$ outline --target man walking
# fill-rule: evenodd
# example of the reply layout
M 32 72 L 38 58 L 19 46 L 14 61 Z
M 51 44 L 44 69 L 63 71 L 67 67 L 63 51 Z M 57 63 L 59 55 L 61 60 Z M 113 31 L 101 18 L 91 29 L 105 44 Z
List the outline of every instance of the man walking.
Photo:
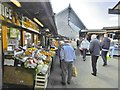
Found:
M 83 53 L 83 61 L 87 60 L 86 59 L 86 54 L 89 49 L 89 45 L 90 45 L 89 41 L 87 39 L 87 35 L 86 35 L 84 40 L 83 40 L 81 44 L 81 48 Z
M 62 71 L 62 83 L 61 81 L 62 85 L 66 85 L 66 80 L 69 85 L 71 83 L 72 73 L 72 68 L 73 62 L 76 58 L 74 49 L 69 43 L 69 41 L 65 41 L 65 43 L 61 50 L 60 54 L 61 56 L 61 62 L 62 60 L 61 64 L 62 68 L 61 67 Z
M 107 64 L 107 54 L 109 50 L 110 46 L 110 39 L 109 39 L 107 34 L 104 34 L 104 36 L 103 40 L 101 44 L 102 50 L 101 55 L 104 63 L 103 66 L 106 66 Z
M 91 37 L 90 45 L 89 49 L 91 54 L 92 66 L 93 73 L 90 73 L 95 76 L 96 76 L 97 72 L 97 67 L 96 69 L 97 62 L 98 56 L 99 58 L 101 48 L 99 40 L 97 39 L 95 34 L 94 33 Z

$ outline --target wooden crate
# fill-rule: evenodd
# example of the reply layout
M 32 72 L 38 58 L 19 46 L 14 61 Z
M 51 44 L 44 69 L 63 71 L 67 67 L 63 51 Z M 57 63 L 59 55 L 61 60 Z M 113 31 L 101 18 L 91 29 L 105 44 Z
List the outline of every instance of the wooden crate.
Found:
M 51 62 L 50 64 L 49 62 L 49 67 L 46 74 L 44 75 L 40 74 L 36 74 L 35 83 L 35 87 L 34 88 L 35 90 L 40 89 L 44 89 L 45 90 L 46 86 L 47 88 L 48 79 L 50 75 Z
M 37 88 L 41 88 L 45 89 L 47 87 L 48 77 L 48 73 L 44 75 L 38 74 L 36 74 L 35 85 L 35 90 Z

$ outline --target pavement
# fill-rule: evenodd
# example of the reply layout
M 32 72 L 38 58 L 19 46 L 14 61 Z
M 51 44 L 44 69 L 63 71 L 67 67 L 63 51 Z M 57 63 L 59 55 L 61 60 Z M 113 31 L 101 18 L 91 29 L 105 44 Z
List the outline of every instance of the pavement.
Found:
M 61 83 L 61 70 L 59 64 L 59 60 L 57 57 L 56 60 L 54 62 L 54 68 L 52 72 L 51 70 L 51 72 L 48 83 L 47 88 L 118 88 L 118 59 L 116 58 L 110 58 L 108 61 L 108 65 L 104 67 L 102 66 L 103 64 L 102 58 L 100 56 L 97 63 L 97 70 L 98 72 L 96 77 L 92 75 L 91 76 L 92 68 L 91 63 L 91 59 L 90 55 L 87 55 L 86 60 L 87 61 L 83 61 L 82 59 L 82 55 L 81 57 L 79 50 L 76 50 L 76 55 L 77 57 L 74 63 L 77 68 L 78 74 L 78 76 L 77 77 L 73 77 L 72 80 L 71 84 L 69 85 L 65 85 L 64 87 Z

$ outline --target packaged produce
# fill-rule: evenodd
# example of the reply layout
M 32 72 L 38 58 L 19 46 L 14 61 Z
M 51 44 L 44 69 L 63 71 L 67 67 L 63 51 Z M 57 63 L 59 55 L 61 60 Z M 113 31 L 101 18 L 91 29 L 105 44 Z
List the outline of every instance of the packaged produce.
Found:
M 44 65 L 45 64 L 39 64 L 37 67 L 37 71 L 35 72 L 40 73 Z
M 46 73 L 48 69 L 48 65 L 46 64 L 45 64 L 41 71 L 42 74 L 46 74 Z
M 29 57 L 31 58 L 28 58 L 24 64 L 26 68 L 35 68 L 37 65 L 37 60 L 33 58 Z
M 38 66 L 39 64 L 43 64 L 45 63 L 41 60 L 37 60 Z

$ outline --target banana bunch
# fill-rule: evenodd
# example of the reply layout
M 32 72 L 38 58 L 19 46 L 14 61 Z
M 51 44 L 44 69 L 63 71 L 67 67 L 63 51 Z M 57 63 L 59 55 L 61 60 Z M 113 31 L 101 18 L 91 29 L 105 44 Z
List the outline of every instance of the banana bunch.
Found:
M 26 50 L 25 53 L 25 55 L 31 55 L 32 53 L 32 51 L 30 50 Z
M 54 56 L 55 55 L 55 51 L 51 51 L 50 50 L 51 56 Z
M 33 51 L 37 49 L 33 47 L 27 49 Z
M 53 51 L 57 50 L 54 48 L 49 49 L 52 51 Z
M 51 53 L 46 51 L 41 51 L 40 53 L 46 56 L 51 56 Z

